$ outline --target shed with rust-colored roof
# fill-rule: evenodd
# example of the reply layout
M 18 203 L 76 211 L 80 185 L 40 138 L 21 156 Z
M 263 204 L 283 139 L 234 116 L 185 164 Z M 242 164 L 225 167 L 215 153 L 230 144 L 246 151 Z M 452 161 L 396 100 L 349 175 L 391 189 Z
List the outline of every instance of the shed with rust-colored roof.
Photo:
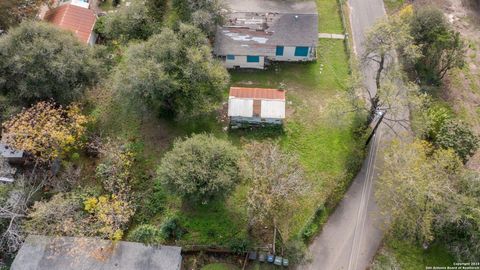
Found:
M 93 30 L 97 17 L 94 11 L 90 9 L 71 4 L 64 4 L 50 11 L 45 15 L 45 20 L 63 29 L 68 30 L 72 32 L 77 36 L 79 40 L 83 42 L 91 45 L 95 44 L 96 39 L 96 35 Z
M 230 121 L 230 125 L 234 127 L 246 124 L 260 125 L 265 124 L 282 124 L 285 117 L 286 97 L 285 95 L 286 91 L 277 89 L 259 88 L 230 87 L 230 91 L 228 105 L 228 114 Z

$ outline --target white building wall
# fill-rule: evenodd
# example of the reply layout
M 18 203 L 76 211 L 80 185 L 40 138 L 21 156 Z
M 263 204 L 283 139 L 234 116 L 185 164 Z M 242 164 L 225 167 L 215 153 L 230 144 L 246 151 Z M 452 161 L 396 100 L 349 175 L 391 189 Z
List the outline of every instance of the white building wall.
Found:
M 95 45 L 98 37 L 98 36 L 92 29 L 92 31 L 89 38 L 88 43 L 91 46 Z
M 85 8 L 89 8 L 89 4 L 88 1 L 80 0 L 72 0 L 69 2 L 73 5 Z
M 309 48 L 308 55 L 307 57 L 299 57 L 295 56 L 295 48 L 297 47 L 289 47 L 285 46 L 284 49 L 283 56 L 277 56 L 271 57 L 272 60 L 277 61 L 311 61 L 315 59 L 315 56 L 314 51 L 312 47 Z
M 249 68 L 262 69 L 264 68 L 265 58 L 262 56 L 259 57 L 260 62 L 247 62 L 247 56 L 243 56 L 235 55 L 235 60 L 225 59 L 225 64 L 226 68 L 233 68 L 237 67 L 244 68 Z

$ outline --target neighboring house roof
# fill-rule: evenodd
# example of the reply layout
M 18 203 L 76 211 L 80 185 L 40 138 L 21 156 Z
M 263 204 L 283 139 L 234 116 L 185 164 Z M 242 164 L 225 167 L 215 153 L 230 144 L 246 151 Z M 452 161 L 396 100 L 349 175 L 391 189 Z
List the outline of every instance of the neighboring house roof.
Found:
M 119 241 L 115 242 L 93 238 L 67 237 L 53 237 L 29 235 L 16 257 L 11 267 L 11 270 L 81 270 L 99 269 L 104 270 L 179 270 L 181 263 L 181 248 L 169 246 L 147 246 L 143 244 L 137 243 Z
M 250 55 L 275 56 L 276 51 L 276 46 L 302 46 L 315 47 L 318 41 L 318 14 L 314 13 L 310 14 L 290 13 L 269 13 L 247 12 L 236 12 L 228 15 L 226 25 L 217 28 L 214 50 L 215 55 Z
M 285 119 L 285 91 L 276 89 L 250 88 L 234 87 L 230 88 L 228 114 L 229 117 L 255 117 L 266 118 Z
M 45 20 L 60 27 L 60 28 L 72 31 L 83 42 L 88 43 L 93 32 L 93 30 L 96 20 L 96 16 L 93 10 L 81 7 L 71 4 L 64 4 L 48 12 L 45 17 Z

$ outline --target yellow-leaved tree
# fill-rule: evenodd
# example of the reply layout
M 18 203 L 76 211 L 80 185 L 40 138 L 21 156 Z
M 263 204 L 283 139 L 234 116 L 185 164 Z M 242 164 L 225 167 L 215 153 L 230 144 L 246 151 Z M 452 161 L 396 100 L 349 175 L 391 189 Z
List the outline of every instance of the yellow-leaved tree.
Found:
M 73 104 L 67 107 L 57 106 L 55 103 L 42 101 L 29 108 L 24 110 L 3 124 L 2 142 L 14 148 L 28 152 L 41 162 L 48 162 L 63 157 L 72 151 L 82 146 L 82 138 L 85 133 L 88 120 L 86 116 L 82 114 L 78 104 Z

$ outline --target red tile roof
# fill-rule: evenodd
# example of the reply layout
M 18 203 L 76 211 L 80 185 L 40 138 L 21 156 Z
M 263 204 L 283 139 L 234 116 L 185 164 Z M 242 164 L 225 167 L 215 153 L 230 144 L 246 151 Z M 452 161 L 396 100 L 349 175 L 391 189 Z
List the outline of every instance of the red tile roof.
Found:
M 76 6 L 69 4 L 64 4 L 59 7 L 48 12 L 45 18 L 45 20 L 54 24 L 58 26 L 63 29 L 69 30 L 75 33 L 78 38 L 83 42 L 88 43 L 91 34 L 96 21 L 96 16 L 93 10 Z
M 240 98 L 263 99 L 285 100 L 285 95 L 286 91 L 282 90 L 275 89 L 259 88 L 251 88 L 235 87 L 231 87 L 230 90 L 230 96 Z

